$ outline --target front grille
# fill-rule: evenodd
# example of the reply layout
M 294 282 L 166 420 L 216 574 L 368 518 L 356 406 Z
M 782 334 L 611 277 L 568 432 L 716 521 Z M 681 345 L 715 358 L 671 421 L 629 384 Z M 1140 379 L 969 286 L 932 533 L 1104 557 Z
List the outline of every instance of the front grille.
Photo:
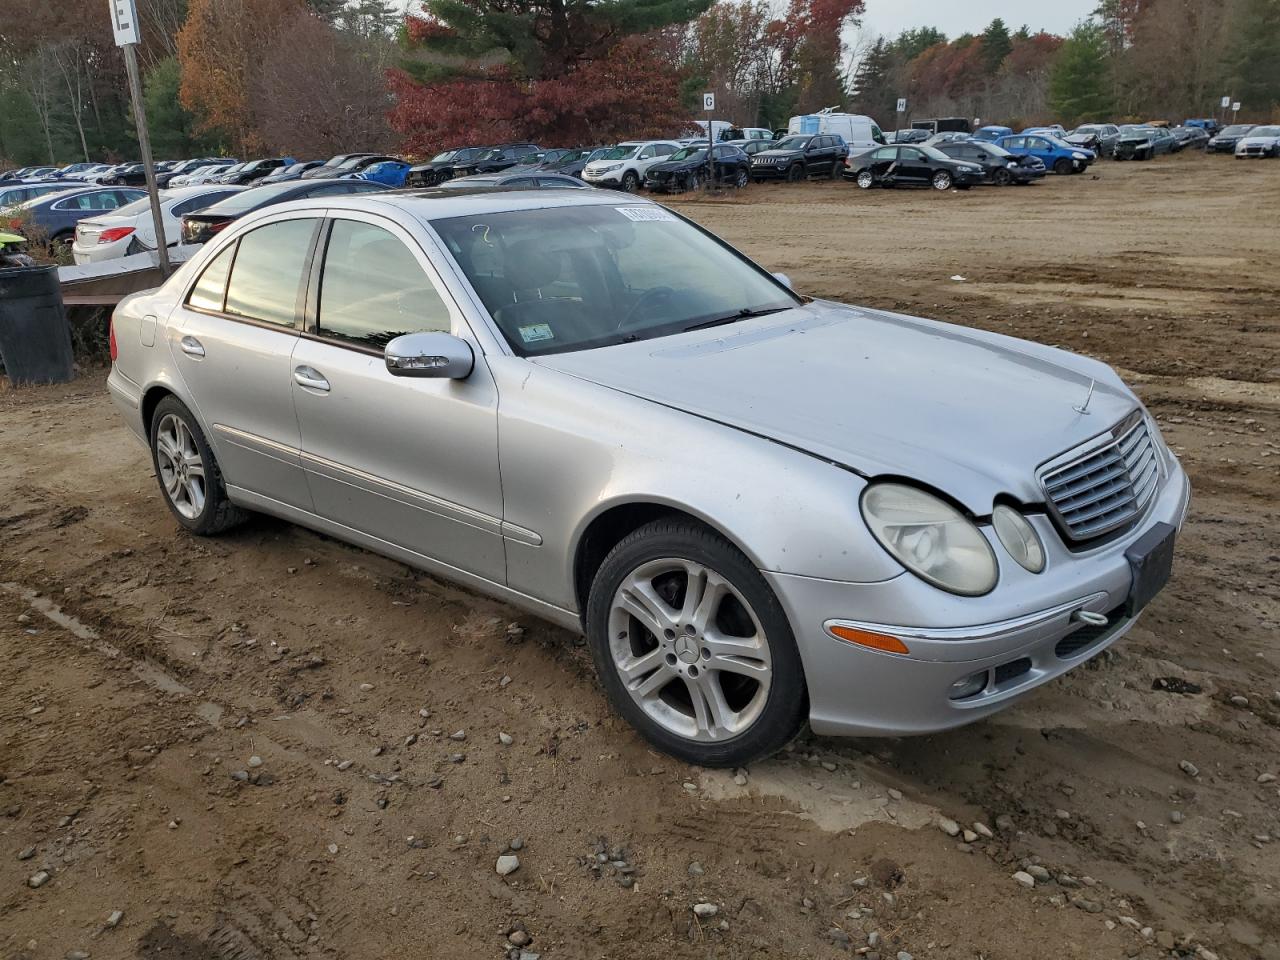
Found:
M 1080 542 L 1092 540 L 1124 527 L 1139 517 L 1158 488 L 1159 469 L 1155 447 L 1144 418 L 1139 411 L 1112 431 L 1113 439 L 1103 447 L 1065 465 L 1055 467 L 1041 474 L 1040 480 L 1048 504 L 1066 535 L 1073 541 Z

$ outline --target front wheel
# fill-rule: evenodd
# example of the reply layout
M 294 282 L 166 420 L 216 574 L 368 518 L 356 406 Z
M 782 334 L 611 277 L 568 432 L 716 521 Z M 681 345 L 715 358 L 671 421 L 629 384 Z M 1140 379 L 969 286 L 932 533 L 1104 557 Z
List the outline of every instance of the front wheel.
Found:
M 192 533 L 205 536 L 220 533 L 242 522 L 246 514 L 229 501 L 218 464 L 198 423 L 186 405 L 172 395 L 161 400 L 154 411 L 150 431 L 150 445 L 155 473 L 167 505 L 180 524 Z
M 805 179 L 806 173 L 804 166 L 800 164 L 793 164 L 787 171 L 786 177 L 788 182 L 795 183 Z
M 993 178 L 993 182 L 998 186 L 1009 186 L 1012 182 L 1012 175 L 1008 169 L 1002 168 L 995 171 Z
M 952 175 L 946 171 L 937 171 L 932 178 L 932 185 L 935 190 L 942 191 L 946 191 L 951 189 L 954 181 Z
M 622 188 L 626 193 L 634 193 L 639 190 L 640 182 L 638 175 L 633 171 L 627 171 L 624 175 L 621 182 Z
M 1074 165 L 1071 160 L 1064 158 L 1060 158 L 1054 164 L 1053 169 L 1056 174 L 1061 175 L 1066 175 L 1071 174 L 1074 170 Z
M 674 518 L 652 522 L 628 536 L 612 550 L 596 574 L 591 588 L 586 621 L 588 639 L 598 674 L 615 708 L 654 746 L 687 762 L 712 767 L 738 766 L 764 757 L 783 747 L 798 733 L 808 709 L 802 665 L 788 619 L 769 585 L 746 557 L 724 538 L 695 522 Z

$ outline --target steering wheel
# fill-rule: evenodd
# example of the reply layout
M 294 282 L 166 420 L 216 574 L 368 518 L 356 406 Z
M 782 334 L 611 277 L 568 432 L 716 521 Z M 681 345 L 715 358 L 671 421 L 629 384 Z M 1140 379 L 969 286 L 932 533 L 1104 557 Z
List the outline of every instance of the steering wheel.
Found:
M 676 291 L 672 288 L 665 286 L 660 286 L 646 290 L 617 325 L 617 329 L 621 330 L 632 325 L 638 312 L 652 300 L 655 301 L 661 298 L 673 296 Z

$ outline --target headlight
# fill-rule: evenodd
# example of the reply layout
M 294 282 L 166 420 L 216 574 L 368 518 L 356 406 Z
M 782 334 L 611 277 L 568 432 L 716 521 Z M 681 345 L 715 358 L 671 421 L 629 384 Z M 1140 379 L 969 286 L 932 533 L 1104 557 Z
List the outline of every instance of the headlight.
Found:
M 1011 160 L 1007 162 L 1006 166 L 1010 169 L 1014 169 L 1017 167 L 1017 163 Z
M 916 488 L 887 481 L 868 487 L 862 496 L 861 511 L 873 535 L 890 554 L 915 575 L 946 591 L 965 596 L 979 596 L 991 592 L 997 581 L 997 560 L 987 540 L 972 522 L 943 500 Z
M 1083 153 L 1079 152 L 1073 152 L 1072 156 L 1074 159 L 1082 161 L 1087 159 L 1087 155 Z
M 601 173 L 606 173 L 613 172 L 621 168 L 622 164 L 612 164 L 598 169 L 596 172 Z
M 1041 573 L 1045 566 L 1045 552 L 1043 544 L 1035 530 L 1026 518 L 1009 506 L 1003 504 L 995 506 L 992 516 L 993 526 L 999 540 L 1012 557 L 1024 568 L 1033 573 Z

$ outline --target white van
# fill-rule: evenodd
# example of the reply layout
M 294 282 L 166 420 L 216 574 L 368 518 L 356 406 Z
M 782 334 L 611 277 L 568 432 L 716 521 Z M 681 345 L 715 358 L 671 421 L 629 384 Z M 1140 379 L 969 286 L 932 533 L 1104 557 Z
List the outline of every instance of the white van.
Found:
M 876 122 L 869 116 L 835 112 L 832 107 L 816 113 L 791 117 L 788 126 L 788 135 L 808 135 L 819 134 L 840 136 L 849 147 L 849 156 L 855 156 L 886 144 L 885 136 Z

